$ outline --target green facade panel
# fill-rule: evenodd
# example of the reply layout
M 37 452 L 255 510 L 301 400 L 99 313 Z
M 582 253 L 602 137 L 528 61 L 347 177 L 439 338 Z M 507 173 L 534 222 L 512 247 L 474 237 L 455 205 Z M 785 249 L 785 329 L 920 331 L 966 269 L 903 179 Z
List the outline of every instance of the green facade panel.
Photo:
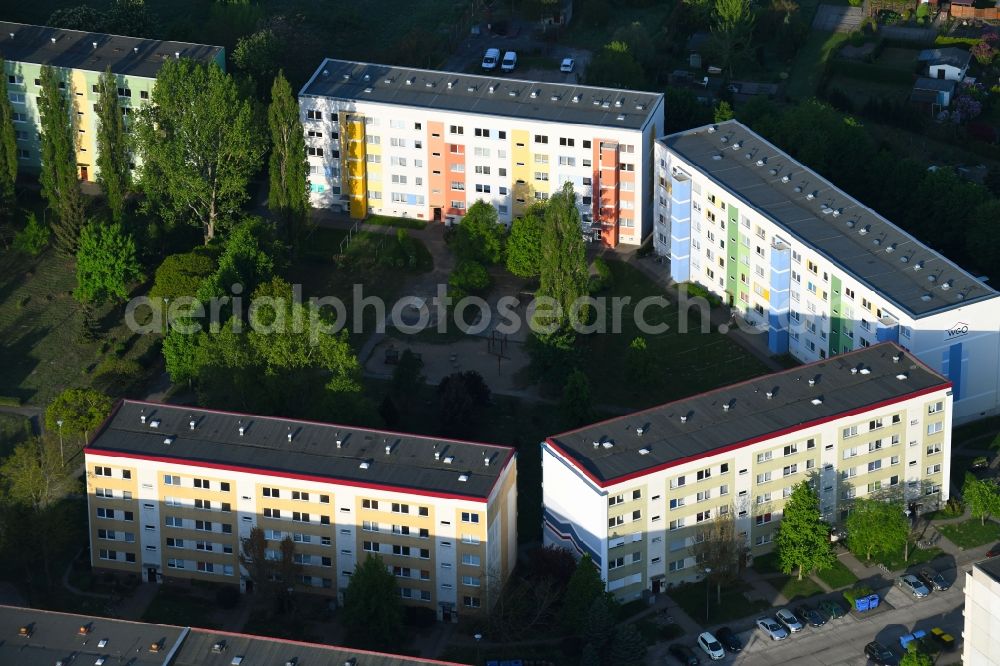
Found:
M 831 278 L 831 285 L 832 289 L 831 298 L 830 325 L 830 330 L 828 351 L 829 357 L 839 353 L 841 348 L 842 327 L 843 323 L 842 302 L 842 282 L 835 274 Z
M 737 207 L 729 205 L 728 210 L 727 233 L 727 271 L 726 290 L 734 303 L 738 301 L 738 290 L 740 283 L 738 276 L 740 244 L 739 239 L 739 220 Z

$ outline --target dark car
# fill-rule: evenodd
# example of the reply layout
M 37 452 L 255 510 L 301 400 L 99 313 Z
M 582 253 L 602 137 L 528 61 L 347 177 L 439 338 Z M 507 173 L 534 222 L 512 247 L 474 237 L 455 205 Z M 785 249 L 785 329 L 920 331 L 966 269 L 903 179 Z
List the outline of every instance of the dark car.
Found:
M 876 664 L 883 666 L 896 666 L 899 662 L 897 655 L 889 648 L 876 641 L 872 641 L 866 645 L 864 650 L 865 656 Z
M 743 646 L 741 641 L 737 635 L 730 627 L 726 626 L 718 629 L 715 633 L 717 639 L 729 653 L 737 653 L 741 651 Z
M 986 552 L 986 557 L 991 558 L 1000 555 L 1000 544 L 998 544 Z
M 944 576 L 933 569 L 926 567 L 919 571 L 918 576 L 926 586 L 935 590 L 940 591 L 948 590 L 950 586 Z
M 819 610 L 831 619 L 835 619 L 843 617 L 847 614 L 847 611 L 841 603 L 835 600 L 827 600 L 819 603 Z
M 700 660 L 693 650 L 685 645 L 676 643 L 669 646 L 668 650 L 671 655 L 682 664 L 686 666 L 700 666 Z
M 827 623 L 827 618 L 821 611 L 804 605 L 800 605 L 795 610 L 799 618 L 800 618 L 813 627 L 819 627 Z

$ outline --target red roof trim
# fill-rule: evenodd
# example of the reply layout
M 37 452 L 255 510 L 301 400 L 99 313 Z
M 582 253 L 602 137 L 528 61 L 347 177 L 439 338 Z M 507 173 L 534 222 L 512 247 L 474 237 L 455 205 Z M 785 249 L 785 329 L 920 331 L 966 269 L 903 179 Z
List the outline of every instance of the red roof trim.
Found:
M 860 414 L 947 389 L 952 387 L 952 383 L 948 381 L 942 384 L 832 415 L 815 419 L 745 440 L 690 456 L 680 458 L 648 468 L 610 479 L 600 480 L 589 470 L 579 465 L 575 457 L 571 456 L 550 437 L 546 439 L 547 444 L 559 452 L 572 464 L 600 487 L 604 488 L 684 464 L 749 446 L 760 442 L 814 427 L 840 419 Z
M 84 448 L 84 455 L 93 455 L 140 460 L 252 474 L 265 474 L 277 477 L 393 492 L 404 494 L 485 503 L 489 497 L 456 494 L 371 483 L 365 483 L 328 477 L 294 473 L 268 469 L 208 462 L 194 461 L 186 459 L 161 456 L 153 456 L 89 447 Z
M 342 646 L 312 643 L 287 639 L 274 638 L 249 634 L 201 628 L 190 628 L 193 633 L 259 640 L 311 648 L 342 651 L 354 654 L 393 658 L 416 664 L 428 664 L 442 666 L 464 666 L 456 662 L 448 662 L 408 656 L 357 649 Z

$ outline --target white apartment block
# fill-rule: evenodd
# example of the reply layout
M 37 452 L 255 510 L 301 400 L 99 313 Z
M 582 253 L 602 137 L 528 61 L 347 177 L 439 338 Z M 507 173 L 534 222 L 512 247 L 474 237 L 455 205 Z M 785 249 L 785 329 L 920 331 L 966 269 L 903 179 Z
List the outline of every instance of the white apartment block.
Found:
M 280 542 L 289 536 L 294 544 L 300 589 L 341 597 L 356 566 L 370 553 L 380 555 L 396 578 L 405 603 L 434 609 L 440 619 L 450 621 L 486 608 L 516 562 L 516 454 L 511 448 L 293 420 L 237 414 L 125 400 L 85 450 L 92 565 L 98 569 L 134 573 L 149 582 L 183 578 L 235 584 L 248 591 L 253 584 L 240 562 L 241 543 L 257 525 L 267 537 L 269 559 L 280 559 Z
M 478 199 L 493 204 L 507 226 L 535 202 L 545 200 L 568 182 L 574 183 L 583 229 L 609 245 L 640 243 L 653 229 L 653 148 L 658 129 L 663 127 L 663 94 L 658 94 L 417 69 L 326 59 L 298 94 L 306 137 L 312 205 L 349 213 L 356 218 L 380 214 L 444 222 L 457 222 Z
M 656 143 L 657 190 L 654 247 L 660 255 L 669 256 L 672 280 L 701 284 L 726 300 L 766 335 L 772 354 L 788 353 L 806 363 L 885 341 L 897 342 L 954 383 L 955 422 L 965 422 L 1000 412 L 1000 304 L 996 291 L 796 161 L 736 121 L 731 121 L 666 136 Z
M 1000 666 L 1000 560 L 995 558 L 976 563 L 965 575 L 965 596 L 963 642 L 964 640 L 963 663 L 967 666 Z
M 917 512 L 933 510 L 949 497 L 952 383 L 890 341 L 550 437 L 542 444 L 544 542 L 591 555 L 610 591 L 625 601 L 703 576 L 692 547 L 720 514 L 730 514 L 751 558 L 770 551 L 785 500 L 797 483 L 808 479 L 818 491 L 823 517 L 832 524 L 844 518 L 854 497 L 899 497 Z

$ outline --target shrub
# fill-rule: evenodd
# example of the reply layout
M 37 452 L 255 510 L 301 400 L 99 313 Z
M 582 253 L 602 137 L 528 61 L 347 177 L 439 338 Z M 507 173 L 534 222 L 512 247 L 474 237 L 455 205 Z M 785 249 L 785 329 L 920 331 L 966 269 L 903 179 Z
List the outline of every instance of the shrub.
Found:
M 38 256 L 45 248 L 49 242 L 50 234 L 50 229 L 43 224 L 39 224 L 35 215 L 30 212 L 24 230 L 17 232 L 14 239 L 13 244 L 14 249 L 23 254 L 33 257 Z
M 227 610 L 234 608 L 238 604 L 240 597 L 239 588 L 232 585 L 225 585 L 220 587 L 216 590 L 215 597 L 217 605 L 222 609 Z
M 722 302 L 719 297 L 700 284 L 694 283 L 685 283 L 685 289 L 688 296 L 692 298 L 702 298 L 709 302 L 711 307 L 716 307 L 720 306 Z
M 482 292 L 490 286 L 491 280 L 488 272 L 482 264 L 471 260 L 460 261 L 449 277 L 449 287 L 465 293 Z
M 866 585 L 859 585 L 844 591 L 843 595 L 853 609 L 857 599 L 869 596 L 869 595 L 874 594 L 872 588 Z
M 597 274 L 591 281 L 591 292 L 603 291 L 612 287 L 614 281 L 613 276 L 607 263 L 602 257 L 596 257 L 593 263 L 594 268 Z

